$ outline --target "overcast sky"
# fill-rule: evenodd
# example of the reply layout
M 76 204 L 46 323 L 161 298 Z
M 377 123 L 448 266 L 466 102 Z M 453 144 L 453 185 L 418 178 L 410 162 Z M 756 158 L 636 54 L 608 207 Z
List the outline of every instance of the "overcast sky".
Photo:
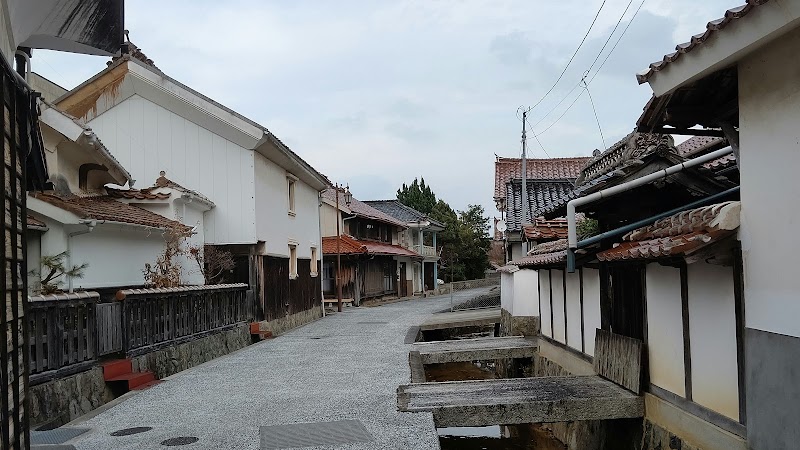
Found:
M 520 1 L 486 0 L 291 1 L 127 0 L 126 25 L 132 40 L 167 74 L 269 128 L 302 157 L 334 181 L 348 184 L 360 200 L 394 198 L 398 186 L 420 176 L 456 210 L 472 203 L 482 204 L 490 215 L 497 214 L 492 204 L 494 155 L 519 157 L 521 124 L 515 115 L 519 105 L 533 106 L 554 83 L 591 23 L 602 0 Z M 721 17 L 726 9 L 739 5 L 728 0 L 647 0 L 590 88 L 604 136 L 604 145 L 587 95 L 583 95 L 563 117 L 556 122 L 581 89 L 577 89 L 550 116 L 544 117 L 577 83 L 594 60 L 629 1 L 607 0 L 594 28 L 559 85 L 531 114 L 531 122 L 542 144 L 549 157 L 589 155 L 596 148 L 608 146 L 632 130 L 651 92 L 647 85 L 638 86 L 634 74 L 703 29 L 707 21 Z M 35 51 L 33 70 L 70 89 L 103 69 L 108 58 Z M 642 0 L 635 0 L 594 68 L 600 65 Z M 529 141 L 530 157 L 547 157 L 536 141 Z

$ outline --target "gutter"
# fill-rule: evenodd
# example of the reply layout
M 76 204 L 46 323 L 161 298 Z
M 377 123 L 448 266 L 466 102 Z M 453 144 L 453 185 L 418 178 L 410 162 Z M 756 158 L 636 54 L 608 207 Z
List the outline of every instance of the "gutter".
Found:
M 576 208 L 580 206 L 596 202 L 596 201 L 616 195 L 667 177 L 688 168 L 694 167 L 727 155 L 734 151 L 730 146 L 658 171 L 643 177 L 593 193 L 589 195 L 571 200 L 567 203 L 568 241 L 567 270 L 571 273 L 575 271 L 574 262 L 574 256 L 575 250 L 579 248 L 577 237 L 576 220 Z

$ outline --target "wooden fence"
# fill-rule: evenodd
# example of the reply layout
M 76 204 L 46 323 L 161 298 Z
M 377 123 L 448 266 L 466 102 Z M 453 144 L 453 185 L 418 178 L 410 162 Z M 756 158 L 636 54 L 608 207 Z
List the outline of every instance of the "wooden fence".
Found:
M 32 297 L 29 303 L 28 324 L 31 382 L 35 384 L 55 377 L 77 372 L 93 364 L 101 357 L 115 354 L 132 356 L 199 338 L 255 319 L 255 301 L 253 293 L 245 283 L 228 285 L 198 286 L 164 289 L 138 289 L 119 291 L 123 300 L 101 303 L 98 294 L 93 292 Z

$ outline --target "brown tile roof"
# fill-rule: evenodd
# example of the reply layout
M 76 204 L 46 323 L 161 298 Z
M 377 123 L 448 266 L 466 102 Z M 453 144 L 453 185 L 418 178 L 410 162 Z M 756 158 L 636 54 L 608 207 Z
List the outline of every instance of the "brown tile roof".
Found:
M 162 200 L 170 198 L 170 193 L 154 193 L 147 189 L 143 190 L 133 189 L 118 189 L 106 187 L 106 191 L 109 197 L 114 198 L 144 200 Z
M 340 199 L 339 197 L 340 206 L 346 206 L 354 215 L 402 227 L 403 228 L 407 228 L 406 223 L 387 214 L 365 203 L 353 198 L 350 205 L 345 205 L 344 200 L 340 190 Z M 322 192 L 322 196 L 330 201 L 335 202 L 336 198 L 336 192 L 333 188 L 329 188 Z
M 54 206 L 71 212 L 84 219 L 119 222 L 165 229 L 174 228 L 189 229 L 184 224 L 136 206 L 124 203 L 108 196 L 81 197 L 75 196 L 61 196 L 51 193 L 37 193 L 35 197 Z
M 534 159 L 528 158 L 526 168 L 528 180 L 573 180 L 578 177 L 582 168 L 591 159 L 588 157 L 573 157 L 569 158 Z M 506 184 L 513 179 L 521 179 L 521 158 L 497 158 L 495 165 L 495 185 L 494 198 L 506 198 Z
M 696 251 L 735 233 L 739 225 L 740 201 L 731 201 L 682 212 L 660 220 L 651 225 L 634 230 L 623 237 L 623 242 L 610 249 L 597 253 L 597 258 L 602 261 L 637 259 L 650 259 L 662 257 L 688 255 Z
M 736 159 L 734 154 L 730 154 L 708 162 L 703 164 L 702 167 L 709 170 L 715 171 L 727 168 L 736 165 Z
M 566 261 L 567 247 L 567 239 L 561 239 L 555 241 L 547 242 L 534 246 L 525 257 L 509 262 L 509 265 L 513 265 L 519 267 L 532 267 L 552 265 L 562 263 Z
M 725 138 L 704 136 L 693 136 L 675 147 L 680 155 L 684 157 L 689 157 L 706 150 L 716 147 L 722 148 L 727 142 Z
M 351 236 L 343 234 L 341 237 L 340 250 L 340 254 L 384 255 L 401 256 L 405 256 L 417 258 L 421 258 L 421 256 L 415 252 L 397 245 L 379 242 L 364 240 L 359 240 Z M 322 248 L 323 254 L 330 255 L 337 254 L 337 236 L 322 237 Z
M 527 238 L 532 240 L 553 239 L 566 239 L 568 234 L 567 222 L 566 218 L 559 218 L 551 220 L 546 220 L 542 218 L 537 218 L 533 225 L 524 226 L 523 230 Z
M 703 43 L 723 29 L 734 20 L 743 18 L 756 7 L 766 3 L 770 0 L 746 0 L 746 4 L 738 7 L 727 10 L 722 18 L 708 22 L 705 32 L 692 36 L 688 42 L 676 45 L 675 52 L 667 54 L 659 61 L 650 64 L 647 70 L 641 72 L 636 75 L 639 84 L 645 83 L 657 72 L 662 70 L 671 63 L 679 59 L 681 55 L 688 53 Z
M 26 227 L 29 228 L 34 228 L 34 229 L 38 228 L 40 229 L 47 228 L 47 225 L 43 222 L 27 214 L 26 219 Z

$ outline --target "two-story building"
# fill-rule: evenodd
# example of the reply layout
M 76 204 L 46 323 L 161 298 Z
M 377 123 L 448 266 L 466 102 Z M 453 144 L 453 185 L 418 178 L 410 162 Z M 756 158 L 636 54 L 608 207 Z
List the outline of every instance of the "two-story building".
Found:
M 423 257 L 418 265 L 408 266 L 406 276 L 409 280 L 413 280 L 413 292 L 425 292 L 436 288 L 438 277 L 439 251 L 437 245 L 437 233 L 446 229 L 444 224 L 429 217 L 425 214 L 396 200 L 377 200 L 375 201 L 366 201 L 367 204 L 404 223 L 405 229 L 399 234 L 399 241 L 400 245 L 417 253 Z
M 358 305 L 362 300 L 386 296 L 409 296 L 415 292 L 413 280 L 407 273 L 422 262 L 423 257 L 411 249 L 400 245 L 401 237 L 406 231 L 406 224 L 355 198 L 340 188 L 337 212 L 336 191 L 333 187 L 323 192 L 322 220 L 323 246 L 323 287 L 325 298 L 332 299 L 337 297 L 336 275 L 337 255 L 341 265 L 340 279 L 343 297 Z M 340 234 L 336 235 L 336 220 L 338 220 Z
M 268 129 L 164 74 L 139 50 L 128 41 L 127 52 L 115 57 L 106 69 L 56 100 L 56 107 L 83 121 L 98 134 L 135 179 L 151 180 L 163 170 L 174 184 L 207 196 L 216 206 L 202 214 L 205 244 L 222 246 L 237 255 L 236 282 L 249 282 L 255 291 L 265 320 L 264 329 L 278 331 L 288 324 L 297 325 L 321 316 L 321 282 L 319 275 L 321 241 L 319 215 L 319 194 L 328 184 L 327 179 L 291 150 Z

